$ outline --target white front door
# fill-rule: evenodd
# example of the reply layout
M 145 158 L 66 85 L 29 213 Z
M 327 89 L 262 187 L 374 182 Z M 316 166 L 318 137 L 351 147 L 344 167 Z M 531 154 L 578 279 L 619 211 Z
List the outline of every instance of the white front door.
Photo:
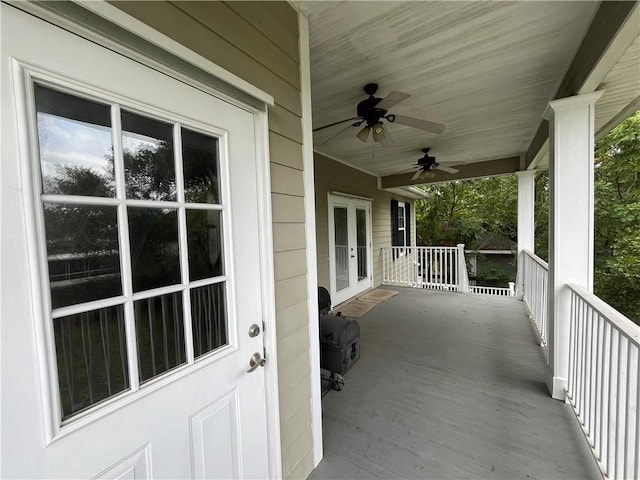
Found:
M 329 194 L 329 227 L 330 275 L 332 304 L 336 305 L 371 287 L 372 283 L 371 238 L 371 201 Z
M 3 4 L 2 19 L 2 478 L 268 478 L 267 411 L 262 324 L 260 237 L 258 211 L 256 120 L 251 113 Z M 249 360 L 255 354 L 255 368 L 250 369 Z

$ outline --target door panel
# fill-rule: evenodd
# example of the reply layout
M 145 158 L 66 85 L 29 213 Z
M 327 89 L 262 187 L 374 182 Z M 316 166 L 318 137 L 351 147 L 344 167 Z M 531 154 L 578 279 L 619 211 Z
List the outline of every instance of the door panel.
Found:
M 330 263 L 330 274 L 332 303 L 336 305 L 371 287 L 371 205 L 369 201 L 333 195 L 329 195 Z
M 262 320 L 259 248 L 255 121 L 251 113 L 2 4 L 2 184 L 3 232 L 12 227 L 3 244 L 3 304 L 10 295 L 12 303 L 2 311 L 2 477 L 110 478 L 269 477 L 264 368 L 247 373 L 249 359 L 254 352 L 263 353 L 263 335 L 248 337 L 249 326 Z

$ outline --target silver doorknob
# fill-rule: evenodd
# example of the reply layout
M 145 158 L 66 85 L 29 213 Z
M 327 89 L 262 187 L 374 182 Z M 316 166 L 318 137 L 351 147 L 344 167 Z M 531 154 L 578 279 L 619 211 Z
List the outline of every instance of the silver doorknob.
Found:
M 259 352 L 255 352 L 251 357 L 249 361 L 250 370 L 247 370 L 247 373 L 251 373 L 259 367 L 264 366 L 266 362 L 266 359 L 262 358 Z
M 248 334 L 251 338 L 258 336 L 260 333 L 260 327 L 256 324 L 254 324 L 250 326 Z

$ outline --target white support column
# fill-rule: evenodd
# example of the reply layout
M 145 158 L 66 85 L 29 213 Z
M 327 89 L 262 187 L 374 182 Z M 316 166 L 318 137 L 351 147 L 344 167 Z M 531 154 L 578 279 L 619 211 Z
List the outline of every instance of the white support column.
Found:
M 313 438 L 313 465 L 315 469 L 323 457 L 322 412 L 320 372 L 320 357 L 319 330 L 317 264 L 316 233 L 315 222 L 315 193 L 313 143 L 311 97 L 309 29 L 308 17 L 298 9 L 301 93 L 303 144 L 305 228 L 306 240 L 307 284 L 310 349 L 309 347 L 311 386 L 311 418 Z
M 549 160 L 550 196 L 549 215 L 549 287 L 548 310 L 549 332 L 549 371 L 547 385 L 554 399 L 564 400 L 568 376 L 570 309 L 570 294 L 566 283 L 573 282 L 583 285 L 591 292 L 593 284 L 593 250 L 594 168 L 593 164 L 594 148 L 594 117 L 595 103 L 603 91 L 550 101 L 544 116 L 550 121 L 549 132 L 550 155 Z
M 524 273 L 523 269 L 524 265 L 523 250 L 529 250 L 534 253 L 534 240 L 535 236 L 534 215 L 535 185 L 535 170 L 517 171 L 518 183 L 517 226 L 517 285 L 516 294 L 518 299 L 522 300 L 524 293 Z
M 465 244 L 457 244 L 458 254 L 458 292 L 465 293 L 469 293 L 470 290 L 469 285 L 469 280 L 467 268 L 466 264 L 465 251 Z

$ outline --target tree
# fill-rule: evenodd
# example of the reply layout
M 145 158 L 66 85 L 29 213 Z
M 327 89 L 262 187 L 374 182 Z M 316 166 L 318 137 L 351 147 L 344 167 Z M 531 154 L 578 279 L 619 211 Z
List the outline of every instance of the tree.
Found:
M 464 181 L 458 181 L 424 187 L 431 197 L 416 203 L 416 219 L 419 244 L 453 246 L 459 243 L 464 243 L 467 249 L 474 250 L 486 248 L 486 243 L 501 245 L 500 249 L 510 249 L 517 238 L 517 184 L 514 176 L 506 176 Z M 515 280 L 515 256 L 510 264 L 503 261 L 497 262 L 488 257 L 479 259 L 476 278 L 482 285 L 506 287 L 509 281 Z
M 597 295 L 634 321 L 640 325 L 640 241 L 640 110 L 615 128 L 597 143 L 595 153 L 595 259 L 594 291 Z
M 594 164 L 595 174 L 595 242 L 594 288 L 595 294 L 640 325 L 640 223 L 640 110 L 615 128 L 596 144 Z M 517 184 L 512 176 L 434 185 L 422 188 L 431 195 L 429 199 L 417 202 L 416 209 L 417 230 L 421 243 L 433 245 L 454 245 L 462 242 L 473 248 L 475 240 L 484 232 L 496 233 L 517 240 Z M 544 259 L 548 259 L 549 178 L 547 170 L 536 173 L 535 184 L 535 253 Z

